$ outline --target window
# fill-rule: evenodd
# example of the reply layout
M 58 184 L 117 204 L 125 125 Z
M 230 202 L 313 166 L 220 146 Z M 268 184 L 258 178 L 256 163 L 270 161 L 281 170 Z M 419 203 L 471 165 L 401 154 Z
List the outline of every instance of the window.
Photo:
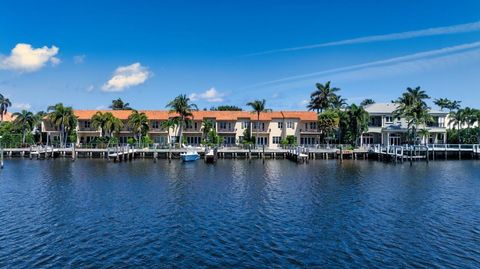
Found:
M 91 122 L 89 121 L 84 121 L 84 128 L 90 128 L 91 124 Z
M 274 136 L 273 139 L 273 144 L 280 144 L 281 140 L 281 137 L 279 136 Z
M 219 129 L 227 129 L 227 123 L 225 122 L 219 122 Z
M 393 117 L 389 116 L 385 116 L 385 123 L 392 123 L 393 121 Z
M 265 123 L 263 122 L 259 122 L 261 123 L 254 122 L 253 124 L 253 128 L 255 129 L 264 130 L 265 128 Z M 257 127 L 258 125 L 258 129 Z
M 198 123 L 196 122 L 194 122 L 194 128 L 195 130 L 198 129 Z
M 242 129 L 247 129 L 249 126 L 249 122 L 247 121 L 243 121 L 242 124 Z
M 157 121 L 153 121 L 152 124 L 152 128 L 155 129 L 159 129 L 159 122 Z
M 192 129 L 192 122 L 191 121 L 187 121 L 186 124 L 186 128 L 188 129 Z
M 315 130 L 317 129 L 317 123 L 315 122 L 310 122 L 310 129 Z
M 287 121 L 287 128 L 294 129 L 294 122 L 289 121 L 288 123 Z
M 283 129 L 283 122 L 278 122 L 278 129 Z

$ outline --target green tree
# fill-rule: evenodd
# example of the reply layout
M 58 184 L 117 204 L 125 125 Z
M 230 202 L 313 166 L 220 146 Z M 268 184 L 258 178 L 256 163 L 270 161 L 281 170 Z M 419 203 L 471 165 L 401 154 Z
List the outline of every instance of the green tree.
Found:
M 312 110 L 317 111 L 317 113 L 321 112 L 327 109 L 332 107 L 332 100 L 337 97 L 335 93 L 341 89 L 337 88 L 334 87 L 332 89 L 330 86 L 330 81 L 329 81 L 324 84 L 318 83 L 316 85 L 317 90 L 316 90 L 311 94 L 310 99 L 311 99 L 308 105 L 307 106 L 308 109 L 314 111 Z
M 47 111 L 48 111 L 47 117 L 50 122 L 59 130 L 60 138 L 60 146 L 66 146 L 68 134 L 75 129 L 77 122 L 77 118 L 74 113 L 72 107 L 67 107 L 60 103 L 48 107 Z
M 453 101 L 446 98 L 440 98 L 434 100 L 434 104 L 438 106 L 443 111 L 444 109 L 448 109 L 451 112 L 460 108 L 460 101 Z
M 407 130 L 412 143 L 416 141 L 417 137 L 417 128 L 422 125 L 426 125 L 428 122 L 432 121 L 432 117 L 429 113 L 429 108 L 426 103 L 426 100 L 430 98 L 426 93 L 426 92 L 419 87 L 413 88 L 408 87 L 401 97 L 392 102 L 398 106 L 393 113 L 394 117 L 404 117 L 407 122 Z
M 353 104 L 348 107 L 346 111 L 347 125 L 348 125 L 347 134 L 349 138 L 351 143 L 357 148 L 359 144 L 359 139 L 362 133 L 368 130 L 369 114 L 365 111 L 363 107 Z
M 119 99 L 112 100 L 112 104 L 108 107 L 111 108 L 113 110 L 132 110 L 132 108 L 128 105 L 130 105 L 129 103 L 125 103 L 121 98 L 117 98 Z
M 170 113 L 176 113 L 178 118 L 179 126 L 179 142 L 182 143 L 183 130 L 188 121 L 194 116 L 192 112 L 198 110 L 197 104 L 191 104 L 190 98 L 183 94 L 176 97 L 175 99 L 168 103 L 166 107 L 170 109 Z
M 211 106 L 210 111 L 242 111 L 242 108 L 236 106 L 230 105 L 220 105 L 222 106 L 212 107 Z
M 3 122 L 4 115 L 7 113 L 8 107 L 10 107 L 12 105 L 10 100 L 2 95 L 1 93 L 0 96 L 0 123 Z
M 267 109 L 266 106 L 266 100 L 264 99 L 262 100 L 255 100 L 251 102 L 248 102 L 246 105 L 251 107 L 252 109 L 252 113 L 256 113 L 257 117 L 257 123 L 256 134 L 254 143 L 256 146 L 257 142 L 259 130 L 260 116 L 260 115 L 262 112 L 266 112 L 271 111 L 271 109 Z
M 91 119 L 91 123 L 92 125 L 95 129 L 99 129 L 101 132 L 101 137 L 106 137 L 111 138 L 117 135 L 123 127 L 124 125 L 122 121 L 114 116 L 111 112 L 107 112 L 103 113 L 101 111 L 97 111 Z
M 335 110 L 330 109 L 318 114 L 318 127 L 321 134 L 320 134 L 322 142 L 323 141 L 327 141 L 327 138 L 333 135 L 338 128 L 339 128 L 340 120 L 339 112 Z
M 331 107 L 334 109 L 342 109 L 346 107 L 347 105 L 346 99 L 342 98 L 342 96 L 340 95 L 336 95 L 336 94 L 331 97 Z
M 208 119 L 204 119 L 202 122 L 202 130 L 204 138 L 207 142 L 209 142 L 208 135 L 214 128 L 215 123 L 212 120 Z
M 34 113 L 31 112 L 26 110 L 22 110 L 21 112 L 17 112 L 12 115 L 15 117 L 14 124 L 20 127 L 22 132 L 22 144 L 25 144 L 26 135 L 28 131 L 32 131 L 37 121 L 37 119 L 34 114 Z
M 365 107 L 369 105 L 375 104 L 375 101 L 372 99 L 366 98 L 368 99 L 364 99 L 360 104 L 360 106 Z
M 139 113 L 138 111 L 134 110 L 133 111 L 128 118 L 128 121 L 127 126 L 131 129 L 134 134 L 134 138 L 137 142 L 139 147 L 140 145 L 142 136 L 146 135 L 149 129 L 149 122 L 148 118 L 145 113 Z

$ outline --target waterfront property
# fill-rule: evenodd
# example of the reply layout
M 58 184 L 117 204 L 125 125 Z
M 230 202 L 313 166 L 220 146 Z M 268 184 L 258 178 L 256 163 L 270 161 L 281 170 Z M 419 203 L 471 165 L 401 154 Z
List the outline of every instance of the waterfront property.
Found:
M 182 133 L 188 145 L 199 145 L 204 137 L 202 126 L 203 120 L 211 120 L 216 131 L 223 141 L 222 145 L 227 146 L 237 145 L 242 142 L 246 129 L 254 136 L 258 133 L 256 139 L 257 145 L 265 146 L 269 148 L 278 148 L 281 141 L 292 135 L 299 144 L 308 146 L 318 144 L 319 133 L 317 126 L 317 116 L 316 112 L 298 111 L 287 111 L 261 112 L 258 121 L 256 114 L 245 111 L 193 111 L 193 116 L 184 129 Z M 154 142 L 161 145 L 178 142 L 180 128 L 173 127 L 165 128 L 163 123 L 176 115 L 167 111 L 154 110 L 139 111 L 145 113 L 149 121 L 149 129 L 148 134 Z M 77 140 L 78 145 L 86 144 L 101 136 L 101 130 L 93 128 L 91 120 L 97 110 L 75 110 L 75 114 L 78 120 L 76 128 Z M 118 135 L 120 144 L 127 143 L 128 138 L 132 138 L 134 134 L 127 123 L 131 110 L 103 110 L 100 112 L 110 112 L 124 123 L 124 127 L 120 131 Z M 42 130 L 50 140 L 55 140 L 59 135 L 58 130 L 46 118 L 42 125 Z
M 361 145 L 368 145 L 379 144 L 386 145 L 401 145 L 407 143 L 407 122 L 405 118 L 394 117 L 394 112 L 397 107 L 397 105 L 393 103 L 375 103 L 365 107 L 365 110 L 369 113 L 370 121 L 368 125 L 368 129 L 361 137 Z M 440 111 L 430 110 L 429 112 L 434 121 L 423 126 L 417 126 L 417 129 L 425 128 L 428 132 L 428 136 L 424 138 L 421 142 L 429 144 L 445 144 L 447 140 L 447 130 L 445 122 L 448 114 L 449 113 Z

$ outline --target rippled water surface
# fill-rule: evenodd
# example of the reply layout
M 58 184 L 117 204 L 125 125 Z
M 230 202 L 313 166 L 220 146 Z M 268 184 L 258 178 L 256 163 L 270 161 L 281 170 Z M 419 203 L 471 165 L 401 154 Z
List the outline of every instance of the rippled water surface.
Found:
M 257 161 L 221 160 L 215 165 L 207 165 L 202 162 L 188 163 L 145 160 L 136 160 L 130 163 L 109 163 L 103 160 L 80 160 L 73 162 L 66 160 L 41 161 L 7 160 L 5 169 L 0 172 L 0 267 L 17 268 L 104 267 L 251 268 L 416 267 L 443 267 L 480 268 L 480 161 L 443 161 L 423 163 L 396 165 L 365 161 L 339 163 L 335 161 L 313 161 L 306 165 L 298 165 L 285 160 Z

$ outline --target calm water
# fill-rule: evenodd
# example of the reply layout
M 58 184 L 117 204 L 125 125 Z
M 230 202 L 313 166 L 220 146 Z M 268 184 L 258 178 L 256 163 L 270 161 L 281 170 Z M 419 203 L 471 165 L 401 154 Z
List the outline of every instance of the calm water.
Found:
M 130 267 L 135 266 L 177 268 L 249 268 L 416 267 L 447 267 L 480 268 L 480 161 L 454 161 L 397 165 L 363 161 L 338 163 L 334 161 L 314 161 L 306 165 L 297 165 L 286 160 L 267 161 L 264 166 L 261 161 L 221 160 L 214 166 L 201 162 L 185 164 L 178 162 L 139 160 L 129 163 L 114 164 L 99 160 L 79 160 L 75 163 L 65 160 L 43 161 L 7 160 L 5 169 L 0 172 L 0 267 L 16 268 L 73 267 Z

